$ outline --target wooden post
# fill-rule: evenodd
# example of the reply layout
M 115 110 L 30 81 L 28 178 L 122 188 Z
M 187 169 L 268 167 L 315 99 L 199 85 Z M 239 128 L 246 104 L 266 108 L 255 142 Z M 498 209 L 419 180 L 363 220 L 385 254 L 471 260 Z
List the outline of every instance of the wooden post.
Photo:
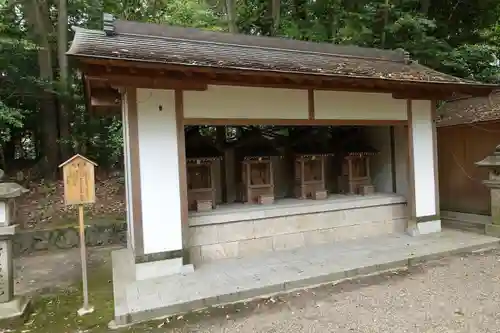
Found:
M 245 174 L 246 178 L 245 183 L 246 181 L 246 203 L 253 203 L 251 186 L 251 166 L 250 162 L 246 163 L 244 165 L 246 172 Z
M 371 180 L 370 163 L 370 159 L 369 161 L 370 157 L 368 156 L 365 157 L 365 161 L 366 177 L 367 177 Z
M 210 161 L 212 162 L 209 162 L 209 169 L 210 185 L 211 191 L 212 205 L 212 209 L 215 209 L 216 207 L 216 200 L 217 200 L 215 187 L 215 183 L 214 178 L 215 178 L 214 161 Z M 220 161 L 219 163 L 220 167 L 222 164 Z
M 349 194 L 353 194 L 354 193 L 354 189 L 353 180 L 352 182 L 353 177 L 352 172 L 353 172 L 352 161 L 350 157 L 348 160 L 348 178 Z
M 270 179 L 269 180 L 271 187 L 273 199 L 274 201 L 275 195 L 274 186 L 275 188 L 274 179 L 274 175 L 272 162 L 270 157 L 269 159 L 269 175 Z
M 321 160 L 320 158 L 321 164 L 321 178 L 322 182 L 321 187 L 322 185 L 322 190 L 326 190 L 326 186 L 325 171 L 326 156 L 321 156 Z
M 84 210 L 84 204 L 95 203 L 95 173 L 94 169 L 97 165 L 93 162 L 80 155 L 76 155 L 58 166 L 63 169 L 64 189 L 64 197 L 65 205 L 78 205 L 78 212 L 80 244 L 81 263 L 82 267 L 83 301 L 83 306 L 77 311 L 80 316 L 93 312 L 94 308 L 89 305 L 88 290 L 87 263 L 85 237 Z
M 82 271 L 83 297 L 83 307 L 79 311 L 83 309 L 88 312 L 92 312 L 94 310 L 89 306 L 88 291 L 88 287 L 87 266 L 86 249 L 85 236 L 84 213 L 84 208 L 82 204 L 80 204 L 78 213 L 79 215 L 79 222 L 80 250 Z
M 301 176 L 300 174 L 301 180 L 300 190 L 301 192 L 300 199 L 304 199 L 306 198 L 305 187 L 305 168 L 304 157 L 301 157 L 300 162 L 300 170 Z

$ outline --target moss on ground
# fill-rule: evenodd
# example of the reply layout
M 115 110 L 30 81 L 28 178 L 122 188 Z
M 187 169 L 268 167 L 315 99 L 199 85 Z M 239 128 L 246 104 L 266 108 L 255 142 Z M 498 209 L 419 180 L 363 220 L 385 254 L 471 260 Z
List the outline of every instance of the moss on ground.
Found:
M 109 266 L 103 266 L 89 271 L 89 283 L 90 303 L 95 307 L 95 311 L 91 314 L 81 317 L 77 316 L 77 311 L 82 305 L 82 298 L 81 283 L 73 285 L 65 289 L 53 294 L 42 296 L 36 296 L 32 302 L 32 312 L 28 319 L 23 323 L 16 322 L 0 324 L 0 331 L 25 333 L 34 332 L 38 333 L 89 332 L 95 333 L 108 332 L 107 325 L 113 314 L 113 301 L 111 277 L 111 272 Z
M 81 317 L 77 315 L 77 310 L 83 305 L 82 287 L 80 282 L 62 290 L 54 290 L 49 294 L 34 297 L 31 304 L 32 310 L 31 314 L 24 322 L 20 320 L 0 322 L 0 332 L 19 333 L 95 333 L 111 332 L 122 333 L 164 332 L 167 330 L 184 326 L 187 318 L 195 318 L 200 316 L 195 314 L 181 316 L 182 321 L 175 318 L 164 320 L 156 320 L 117 330 L 108 330 L 108 322 L 113 319 L 114 306 L 113 301 L 112 275 L 110 265 L 103 264 L 99 267 L 94 268 L 89 271 L 89 292 L 90 304 L 95 308 L 94 312 Z

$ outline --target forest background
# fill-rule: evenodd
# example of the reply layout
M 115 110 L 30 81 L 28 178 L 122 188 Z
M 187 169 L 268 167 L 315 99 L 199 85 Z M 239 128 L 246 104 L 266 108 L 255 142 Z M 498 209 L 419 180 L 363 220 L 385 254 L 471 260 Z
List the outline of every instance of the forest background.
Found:
M 123 159 L 121 120 L 119 115 L 94 115 L 86 111 L 81 79 L 75 68 L 65 55 L 73 35 L 72 26 L 102 29 L 102 13 L 107 12 L 123 19 L 170 24 L 239 33 L 280 37 L 390 49 L 402 48 L 411 54 L 412 59 L 437 70 L 460 77 L 491 83 L 500 83 L 500 1 L 494 0 L 224 0 L 0 0 L 0 167 L 32 190 L 21 205 L 22 224 L 29 227 L 64 220 L 67 212 L 61 203 L 61 186 L 57 169 L 58 164 L 78 151 L 99 164 L 98 203 L 93 209 L 94 216 L 123 218 L 124 212 L 122 165 Z

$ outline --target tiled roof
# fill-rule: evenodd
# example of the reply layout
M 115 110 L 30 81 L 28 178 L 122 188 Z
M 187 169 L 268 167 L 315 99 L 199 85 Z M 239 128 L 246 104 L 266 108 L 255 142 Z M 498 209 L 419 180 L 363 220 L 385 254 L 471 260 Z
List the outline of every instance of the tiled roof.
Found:
M 243 35 L 153 24 L 117 20 L 113 24 L 114 30 L 112 34 L 107 34 L 103 31 L 75 28 L 75 36 L 68 55 L 90 58 L 117 59 L 162 64 L 231 69 L 267 72 L 282 72 L 298 74 L 310 74 L 322 76 L 370 79 L 383 79 L 391 81 L 402 81 L 422 83 L 437 83 L 465 85 L 482 85 L 479 83 L 462 79 L 436 71 L 411 61 L 401 49 L 393 51 L 301 41 L 290 39 Z
M 495 91 L 488 97 L 463 98 L 447 102 L 437 110 L 437 126 L 441 127 L 465 124 L 471 124 L 481 122 L 500 120 L 500 91 Z

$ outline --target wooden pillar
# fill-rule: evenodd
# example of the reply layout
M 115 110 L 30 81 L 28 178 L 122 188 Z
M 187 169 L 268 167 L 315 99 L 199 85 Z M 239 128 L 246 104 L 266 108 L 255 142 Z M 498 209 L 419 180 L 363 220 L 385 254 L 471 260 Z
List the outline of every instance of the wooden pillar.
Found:
M 272 191 L 273 198 L 275 197 L 274 180 L 273 164 L 270 158 L 269 160 L 269 169 L 270 183 Z
M 354 194 L 354 187 L 352 181 L 353 176 L 352 173 L 353 173 L 352 160 L 351 158 L 348 158 L 348 178 L 349 194 Z
M 326 190 L 326 186 L 325 171 L 325 161 L 326 157 L 325 156 L 321 156 L 320 159 L 321 164 L 321 168 L 322 186 L 322 190 Z
M 209 166 L 210 174 L 210 186 L 212 190 L 212 208 L 215 209 L 217 204 L 217 200 L 215 186 L 215 172 L 214 163 L 217 161 L 211 161 Z M 223 163 L 219 163 L 220 166 Z M 221 160 L 217 160 L 218 162 Z
M 246 180 L 245 178 L 246 188 L 246 202 L 248 203 L 252 203 L 252 199 L 251 194 L 252 194 L 251 187 L 251 163 L 244 163 L 244 167 L 246 171 L 245 174 Z
M 304 159 L 305 158 L 301 157 L 300 162 L 300 175 L 301 179 L 300 190 L 301 196 L 300 194 L 300 199 L 304 199 L 306 198 L 305 187 L 305 166 Z
M 143 232 L 141 188 L 139 145 L 138 118 L 137 109 L 137 90 L 134 88 L 130 88 L 125 91 L 123 111 L 123 117 L 125 160 L 127 202 L 126 201 L 128 226 L 131 233 L 130 238 L 132 242 L 130 248 L 133 248 L 135 254 L 140 255 L 144 254 Z

